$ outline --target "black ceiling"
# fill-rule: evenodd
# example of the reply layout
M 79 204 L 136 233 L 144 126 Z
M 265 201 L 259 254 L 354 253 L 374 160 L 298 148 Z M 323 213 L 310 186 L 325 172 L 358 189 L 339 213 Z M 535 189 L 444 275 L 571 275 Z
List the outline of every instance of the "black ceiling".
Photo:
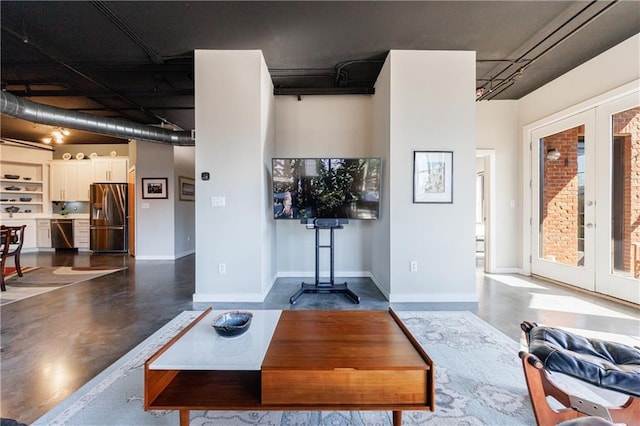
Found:
M 55 1 L 51 2 L 0 1 L 2 30 L 1 59 L 2 89 L 35 102 L 98 115 L 123 118 L 139 123 L 157 125 L 163 122 L 184 130 L 194 129 L 194 49 L 261 49 L 271 73 L 276 94 L 371 93 L 380 68 L 390 49 L 430 50 L 472 50 L 477 52 L 477 83 L 480 99 L 518 99 L 640 31 L 639 1 L 613 1 L 364 1 L 182 1 Z M 36 141 L 51 132 L 51 128 L 2 115 L 2 137 Z M 126 141 L 75 131 L 65 143 L 110 143 Z

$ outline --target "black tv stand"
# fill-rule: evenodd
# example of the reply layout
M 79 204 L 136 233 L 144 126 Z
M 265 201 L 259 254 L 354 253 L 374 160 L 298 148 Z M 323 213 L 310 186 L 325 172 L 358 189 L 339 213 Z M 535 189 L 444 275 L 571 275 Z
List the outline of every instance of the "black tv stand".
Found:
M 348 288 L 348 284 L 345 282 L 340 284 L 336 284 L 334 278 L 334 229 L 344 229 L 342 224 L 347 222 L 345 220 L 333 219 L 317 219 L 311 224 L 307 223 L 307 228 L 311 229 L 315 229 L 315 283 L 309 283 L 302 282 L 301 287 L 297 292 L 290 297 L 290 303 L 295 304 L 300 297 L 304 294 L 336 293 L 343 294 L 349 298 L 355 304 L 360 304 L 360 299 L 358 295 Z M 327 282 L 320 282 L 320 248 L 326 248 L 330 249 L 330 280 Z M 330 230 L 330 245 L 324 245 L 320 243 L 320 229 Z

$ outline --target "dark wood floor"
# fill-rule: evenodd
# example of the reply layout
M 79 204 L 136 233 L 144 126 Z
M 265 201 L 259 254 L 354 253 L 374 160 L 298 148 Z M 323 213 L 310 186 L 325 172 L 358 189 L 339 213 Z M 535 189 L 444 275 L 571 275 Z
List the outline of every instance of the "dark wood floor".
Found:
M 182 311 L 203 308 L 201 304 L 193 306 L 195 255 L 172 261 L 136 261 L 128 256 L 44 252 L 23 254 L 23 265 L 54 266 L 126 266 L 125 270 L 6 305 L 1 308 L 0 416 L 26 423 L 33 422 Z M 479 301 L 475 313 L 501 331 L 516 340 L 520 337 L 519 323 L 524 319 L 576 328 L 628 336 L 640 336 L 640 316 L 636 307 L 613 302 L 541 281 L 515 275 L 487 276 L 479 272 L 477 279 Z M 368 279 L 350 279 L 349 283 L 362 299 L 361 305 L 353 305 L 342 295 L 306 295 L 294 306 L 289 305 L 288 298 L 299 285 L 299 280 L 287 279 L 278 281 L 263 304 L 218 304 L 216 308 L 222 309 L 240 306 L 259 309 L 386 309 L 390 305 Z M 395 310 L 434 310 L 434 304 L 391 304 Z M 560 308 L 544 304 L 550 297 L 561 304 Z

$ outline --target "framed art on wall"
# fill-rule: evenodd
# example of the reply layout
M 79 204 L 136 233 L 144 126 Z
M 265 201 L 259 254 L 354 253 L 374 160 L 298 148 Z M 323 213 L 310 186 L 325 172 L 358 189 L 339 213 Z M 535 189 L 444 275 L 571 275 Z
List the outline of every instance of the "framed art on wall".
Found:
M 453 203 L 453 151 L 414 151 L 414 166 L 413 199 L 413 203 Z
M 195 179 L 182 176 L 179 176 L 179 199 L 185 201 L 195 201 Z
M 168 178 L 142 178 L 142 199 L 168 199 Z

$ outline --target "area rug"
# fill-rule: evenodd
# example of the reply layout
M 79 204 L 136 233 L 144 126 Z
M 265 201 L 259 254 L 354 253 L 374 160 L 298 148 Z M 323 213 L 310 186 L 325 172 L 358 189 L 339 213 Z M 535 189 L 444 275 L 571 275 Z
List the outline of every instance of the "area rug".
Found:
M 0 306 L 28 298 L 40 294 L 109 274 L 119 271 L 126 268 L 101 267 L 97 266 L 95 267 L 23 267 L 23 277 L 19 277 L 15 272 L 15 268 L 11 268 L 13 273 L 5 278 L 5 284 L 7 291 L 0 292 Z
M 436 412 L 403 412 L 403 425 L 530 425 L 535 423 L 518 355 L 519 344 L 498 331 L 470 312 L 397 312 L 404 322 L 435 363 L 436 381 Z M 48 413 L 36 421 L 34 425 L 175 425 L 180 422 L 176 411 L 143 411 L 143 363 L 173 336 L 200 313 L 187 310 L 144 341 Z M 392 413 L 384 411 L 268 412 L 254 411 L 248 412 L 192 411 L 190 426 L 216 425 L 231 426 L 261 425 L 302 426 L 383 426 L 392 424 Z

